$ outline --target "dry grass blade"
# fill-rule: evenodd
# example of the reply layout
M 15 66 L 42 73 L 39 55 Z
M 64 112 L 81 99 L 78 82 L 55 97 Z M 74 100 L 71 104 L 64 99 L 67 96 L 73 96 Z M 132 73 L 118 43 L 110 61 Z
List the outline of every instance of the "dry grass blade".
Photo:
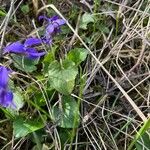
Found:
M 108 0 L 104 0 L 107 2 L 117 5 L 122 7 L 127 8 L 130 10 L 132 10 L 136 12 L 138 12 L 142 14 L 144 13 L 146 15 L 150 16 L 150 14 L 148 13 L 146 13 L 138 9 L 136 9 L 132 7 L 127 6 L 123 4 L 120 4 L 116 2 Z
M 38 0 L 32 0 L 33 5 L 35 14 L 37 15 L 38 7 L 38 2 L 39 4 Z

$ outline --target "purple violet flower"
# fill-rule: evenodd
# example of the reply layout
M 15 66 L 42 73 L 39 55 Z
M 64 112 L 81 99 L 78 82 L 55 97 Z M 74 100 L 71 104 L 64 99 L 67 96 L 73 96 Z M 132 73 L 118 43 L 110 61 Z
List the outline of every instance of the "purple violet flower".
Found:
M 9 107 L 14 108 L 15 106 L 13 103 L 13 93 L 10 91 L 6 89 L 0 88 L 0 105 L 4 107 Z
M 13 94 L 8 88 L 8 84 L 9 76 L 8 76 L 11 71 L 3 66 L 0 66 L 0 105 L 4 107 L 15 107 L 15 105 L 13 103 Z
M 4 53 L 13 53 L 25 55 L 27 58 L 32 59 L 36 59 L 46 54 L 45 52 L 39 52 L 34 48 L 32 47 L 38 45 L 42 43 L 42 40 L 38 38 L 27 38 L 23 44 L 19 41 L 13 43 L 9 45 L 4 48 Z
M 42 39 L 44 43 L 49 44 L 47 43 L 51 44 L 52 40 L 52 35 L 57 33 L 61 31 L 60 28 L 60 27 L 66 23 L 66 21 L 62 19 L 61 20 L 58 16 L 54 16 L 51 18 L 49 18 L 45 16 L 39 16 L 39 20 L 46 20 L 48 24 L 47 23 L 46 31 L 43 38 Z
M 8 76 L 10 72 L 11 71 L 6 68 L 2 66 L 0 66 L 0 88 L 7 88 L 9 76 Z

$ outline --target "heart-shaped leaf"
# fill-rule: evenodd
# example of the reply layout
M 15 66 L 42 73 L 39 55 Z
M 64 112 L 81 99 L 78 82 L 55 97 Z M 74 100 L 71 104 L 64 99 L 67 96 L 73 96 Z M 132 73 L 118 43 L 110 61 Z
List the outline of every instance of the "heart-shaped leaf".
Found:
M 73 90 L 76 76 L 78 73 L 78 69 L 75 64 L 75 63 L 69 60 L 65 60 L 61 63 L 57 62 L 59 61 L 54 61 L 49 65 L 49 69 L 48 73 L 49 81 L 52 87 L 58 91 L 59 92 L 66 95 L 71 93 Z
M 40 129 L 44 127 L 45 125 L 42 120 L 43 119 L 38 118 L 35 120 L 24 120 L 26 119 L 22 117 L 18 117 L 14 120 L 13 125 L 13 129 L 15 137 L 18 138 L 26 136 L 28 134 Z
M 86 59 L 88 52 L 86 49 L 82 48 L 76 48 L 72 50 L 68 53 L 67 57 L 68 59 L 73 61 L 73 63 L 74 61 L 76 65 L 78 65 L 83 61 Z
M 87 13 L 84 13 L 81 19 L 80 24 L 80 28 L 84 29 L 85 31 L 87 29 L 87 25 L 90 23 L 93 23 L 94 21 L 94 16 L 92 14 L 85 12 Z
M 37 69 L 36 65 L 38 64 L 39 60 L 40 59 L 33 60 L 23 57 L 25 56 L 21 56 L 14 54 L 11 55 L 14 61 L 13 62 L 15 67 L 20 70 L 27 72 L 32 72 L 36 70 Z
M 79 124 L 80 119 L 79 114 L 79 108 L 78 104 L 75 100 L 75 99 L 70 96 L 63 96 L 62 99 L 61 104 L 61 108 L 56 106 L 52 108 L 53 115 L 53 119 L 58 125 L 59 126 L 63 128 L 77 128 Z

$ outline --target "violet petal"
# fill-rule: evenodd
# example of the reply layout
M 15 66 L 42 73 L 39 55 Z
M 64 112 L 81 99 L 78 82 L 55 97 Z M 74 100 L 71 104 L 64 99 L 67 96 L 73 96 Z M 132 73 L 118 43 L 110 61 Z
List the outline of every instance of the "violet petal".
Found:
M 4 66 L 0 66 L 0 88 L 7 88 L 8 82 L 8 77 L 9 79 L 8 75 L 10 71 L 6 68 Z
M 26 50 L 24 50 L 24 45 L 18 41 L 16 42 L 15 42 L 9 45 L 4 48 L 4 53 L 12 52 L 13 53 L 22 53 Z
M 9 106 L 13 105 L 13 93 L 10 91 L 8 91 L 4 89 L 0 89 L 0 105 L 4 107 L 11 107 Z
M 39 21 L 44 20 L 49 21 L 49 18 L 45 16 L 42 15 L 38 17 L 38 19 Z
M 54 16 L 50 18 L 49 17 L 49 21 L 54 21 L 60 18 L 58 17 L 60 16 L 55 15 L 57 16 Z
M 62 19 L 58 19 L 54 22 L 56 23 L 60 26 L 66 24 L 66 21 Z
M 32 38 L 27 38 L 25 41 L 24 45 L 25 47 L 29 46 L 38 45 L 42 43 L 42 40 L 38 38 L 36 38 L 30 37 Z
M 42 56 L 46 54 L 46 52 L 39 52 L 37 51 L 33 48 L 28 48 L 27 51 L 27 58 L 32 59 L 37 59 Z
M 52 34 L 54 32 L 55 26 L 53 24 L 49 24 L 46 29 L 46 31 L 50 34 Z

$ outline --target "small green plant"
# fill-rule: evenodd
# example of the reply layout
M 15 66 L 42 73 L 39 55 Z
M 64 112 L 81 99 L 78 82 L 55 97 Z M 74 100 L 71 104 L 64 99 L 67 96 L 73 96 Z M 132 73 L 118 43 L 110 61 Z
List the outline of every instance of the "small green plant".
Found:
M 3 55 L 9 54 L 12 61 L 13 66 L 16 70 L 16 74 L 20 74 L 25 73 L 32 77 L 37 71 L 39 65 L 42 64 L 40 70 L 43 70 L 43 73 L 39 76 L 35 74 L 33 85 L 29 83 L 30 79 L 28 81 L 20 80 L 25 82 L 26 85 L 30 86 L 23 91 L 12 79 L 10 85 L 8 81 L 10 76 L 13 71 L 9 69 L 3 65 L 0 66 L 0 105 L 8 109 L 3 109 L 3 111 L 7 117 L 9 117 L 13 122 L 13 134 L 16 139 L 31 135 L 32 134 L 37 137 L 36 134 L 37 131 L 43 129 L 46 125 L 48 121 L 50 121 L 57 124 L 58 127 L 66 129 L 73 129 L 78 127 L 80 123 L 80 105 L 75 98 L 74 99 L 71 95 L 75 89 L 76 85 L 76 79 L 79 74 L 79 67 L 82 62 L 86 59 L 87 55 L 87 50 L 83 48 L 79 48 L 71 49 L 67 55 L 59 59 L 55 56 L 57 47 L 59 46 L 53 47 L 53 45 L 47 54 L 45 51 L 38 51 L 36 48 L 41 45 L 50 46 L 52 43 L 52 38 L 56 33 L 60 32 L 60 26 L 64 25 L 65 21 L 57 16 L 50 18 L 44 16 L 40 16 L 38 20 L 46 20 L 47 22 L 45 29 L 44 35 L 40 38 L 32 37 L 27 38 L 24 42 L 19 41 L 11 43 L 4 48 Z M 27 103 L 38 110 L 42 114 L 38 117 L 36 113 L 29 118 L 27 113 L 19 113 L 20 109 Z M 38 89 L 36 83 L 39 83 L 38 78 L 42 83 L 46 82 L 45 86 L 41 88 L 46 91 L 49 96 L 45 97 L 45 94 L 43 94 L 36 92 L 36 95 L 32 95 L 33 91 Z M 20 8 L 24 13 L 28 13 L 28 6 L 25 5 Z M 42 107 L 46 107 L 48 102 L 49 104 L 50 112 L 46 112 Z M 49 99 L 52 95 L 52 93 L 55 93 L 56 97 Z M 37 144 L 38 148 L 41 148 L 41 143 Z M 60 102 L 57 105 L 54 103 L 58 101 Z M 44 56 L 43 61 L 39 59 Z M 60 96 L 60 100 L 55 98 Z M 36 115 L 36 119 L 31 118 L 35 117 Z M 20 71 L 23 73 L 18 73 Z M 61 128 L 61 132 L 63 131 Z M 72 136 L 69 137 L 73 138 Z M 17 88 L 14 87 L 17 86 Z

